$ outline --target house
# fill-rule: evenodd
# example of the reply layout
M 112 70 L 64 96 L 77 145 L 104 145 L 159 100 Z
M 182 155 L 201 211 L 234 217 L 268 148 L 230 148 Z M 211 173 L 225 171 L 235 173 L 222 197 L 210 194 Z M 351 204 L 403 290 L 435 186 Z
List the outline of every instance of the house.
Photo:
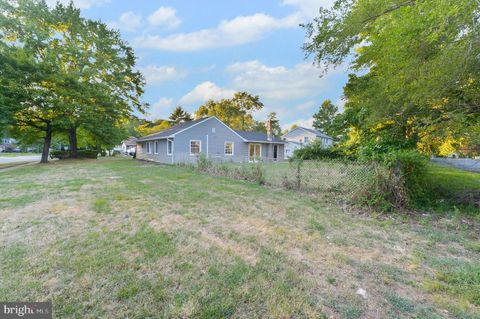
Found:
M 239 131 L 234 130 L 214 116 L 210 116 L 192 121 L 181 123 L 160 132 L 137 139 L 137 159 L 150 160 L 162 163 L 174 164 L 179 163 L 195 163 L 201 153 L 213 161 L 220 162 L 246 162 L 269 161 L 284 161 L 284 148 L 285 142 L 272 134 L 271 125 L 267 125 L 267 133 Z
M 0 152 L 12 151 L 17 149 L 16 145 L 17 141 L 15 139 L 11 138 L 3 138 L 1 139 L 0 148 Z
M 316 130 L 298 126 L 287 133 L 283 136 L 283 140 L 287 142 L 285 146 L 285 158 L 291 157 L 296 149 L 298 149 L 315 141 L 320 141 L 322 148 L 327 148 L 333 145 L 333 138 L 321 132 Z
M 116 150 L 124 154 L 131 154 L 135 153 L 136 143 L 137 138 L 133 137 L 129 137 L 129 138 L 123 141 L 122 142 L 122 143 L 114 148 L 114 150 Z

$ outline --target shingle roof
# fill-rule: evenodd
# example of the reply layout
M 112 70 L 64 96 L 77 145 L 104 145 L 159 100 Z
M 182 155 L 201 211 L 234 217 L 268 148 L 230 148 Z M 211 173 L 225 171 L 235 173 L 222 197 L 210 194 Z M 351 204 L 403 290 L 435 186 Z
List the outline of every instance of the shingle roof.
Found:
M 129 138 L 123 141 L 122 143 L 126 145 L 127 146 L 135 146 L 136 144 L 137 138 L 133 137 L 129 137 Z
M 297 126 L 299 127 L 296 127 L 307 131 L 314 134 L 319 137 L 329 138 L 332 139 L 332 138 L 324 133 L 321 132 L 313 129 Z
M 246 141 L 251 142 L 264 142 L 269 143 L 273 142 L 278 143 L 284 143 L 286 142 L 282 140 L 277 137 L 273 137 L 272 140 L 268 140 L 267 135 L 266 133 L 257 132 L 239 131 L 234 131 L 236 132 L 246 140 Z
M 180 131 L 188 128 L 200 122 L 204 121 L 211 117 L 205 117 L 207 118 L 202 118 L 197 120 L 181 123 L 159 132 L 145 136 L 141 138 L 137 139 L 137 142 L 152 140 L 159 139 L 164 139 Z

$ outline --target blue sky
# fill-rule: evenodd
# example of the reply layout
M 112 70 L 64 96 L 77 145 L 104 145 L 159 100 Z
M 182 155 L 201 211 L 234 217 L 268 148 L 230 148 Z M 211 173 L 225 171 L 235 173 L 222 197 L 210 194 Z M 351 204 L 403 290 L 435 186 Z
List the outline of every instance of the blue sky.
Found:
M 299 24 L 310 20 L 317 14 L 319 6 L 329 6 L 332 0 L 298 0 L 224 1 L 212 0 L 194 1 L 178 0 L 174 1 L 130 0 L 73 0 L 85 17 L 99 19 L 120 30 L 123 36 L 133 47 L 139 59 L 138 66 L 146 78 L 147 82 L 144 98 L 151 106 L 147 117 L 151 119 L 166 118 L 177 104 L 192 112 L 208 99 L 229 98 L 235 91 L 245 91 L 259 95 L 265 106 L 263 110 L 255 114 L 255 119 L 263 121 L 269 112 L 276 111 L 283 128 L 295 124 L 311 126 L 311 117 L 324 99 L 330 99 L 341 106 L 342 88 L 348 78 L 344 68 L 332 70 L 326 75 L 320 78 L 321 71 L 306 59 L 301 49 L 305 33 Z

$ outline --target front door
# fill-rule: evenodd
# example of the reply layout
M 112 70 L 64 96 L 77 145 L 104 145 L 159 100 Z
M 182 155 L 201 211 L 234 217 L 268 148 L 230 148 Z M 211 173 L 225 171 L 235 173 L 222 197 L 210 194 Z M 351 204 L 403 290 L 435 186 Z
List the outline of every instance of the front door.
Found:
M 251 162 L 255 162 L 260 160 L 261 156 L 261 144 L 249 144 L 249 161 Z
M 278 157 L 278 145 L 274 145 L 273 148 L 273 160 L 276 161 L 277 161 Z

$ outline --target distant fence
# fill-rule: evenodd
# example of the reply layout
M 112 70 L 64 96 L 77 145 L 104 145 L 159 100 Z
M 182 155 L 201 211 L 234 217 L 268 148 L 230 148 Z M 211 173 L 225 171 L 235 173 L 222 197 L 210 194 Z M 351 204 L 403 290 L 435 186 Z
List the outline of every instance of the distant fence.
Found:
M 480 173 L 480 160 L 471 159 L 467 158 L 432 158 L 431 161 L 439 164 L 452 166 L 463 170 Z

